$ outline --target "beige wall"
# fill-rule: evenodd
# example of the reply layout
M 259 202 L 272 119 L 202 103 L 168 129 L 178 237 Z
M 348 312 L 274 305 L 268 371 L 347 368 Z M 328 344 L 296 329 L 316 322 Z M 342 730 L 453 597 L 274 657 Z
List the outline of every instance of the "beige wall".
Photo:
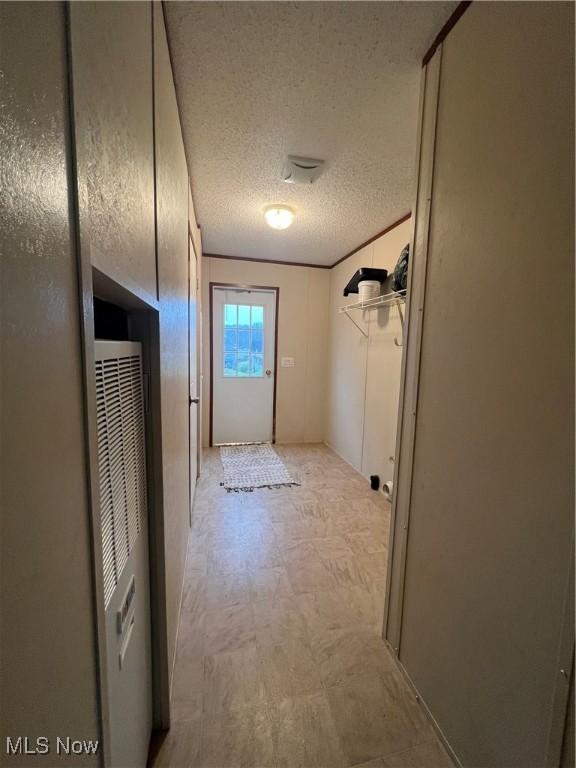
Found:
M 208 288 L 210 282 L 219 282 L 279 287 L 278 357 L 287 356 L 295 358 L 295 368 L 282 368 L 278 359 L 276 438 L 278 443 L 321 442 L 324 437 L 324 405 L 326 388 L 328 321 L 329 270 L 204 257 L 202 269 L 202 285 L 204 313 L 203 336 L 203 443 L 209 445 L 209 419 L 210 365 L 209 350 L 210 328 Z
M 558 764 L 560 740 L 548 751 L 550 722 L 563 722 L 562 704 L 568 694 L 568 681 L 559 670 L 572 668 L 573 621 L 563 627 L 565 600 L 573 606 L 574 468 L 574 295 L 574 155 L 574 7 L 567 3 L 473 3 L 446 39 L 442 52 L 417 409 L 412 491 L 403 483 L 398 491 L 398 514 L 393 541 L 408 527 L 406 569 L 399 649 L 400 660 L 464 766 L 540 766 Z
M 47 736 L 54 742 L 57 735 L 97 740 L 98 728 L 88 500 L 85 455 L 79 309 L 73 223 L 71 219 L 70 161 L 64 6 L 59 3 L 1 3 L 0 8 L 0 68 L 4 74 L 2 126 L 0 132 L 4 200 L 0 240 L 1 296 L 1 377 L 0 426 L 1 440 L 0 589 L 0 762 L 14 766 L 39 760 L 31 757 L 6 757 L 5 736 Z M 53 765 L 71 761 L 53 754 L 42 759 Z M 75 765 L 96 764 L 96 759 L 76 756 Z
M 338 308 L 355 300 L 355 296 L 343 297 L 342 290 L 359 267 L 379 267 L 392 271 L 403 247 L 410 241 L 411 223 L 407 220 L 335 267 L 330 272 L 328 389 L 325 437 L 327 443 L 353 466 L 367 477 L 377 473 L 383 482 L 393 478 L 393 463 L 389 458 L 394 456 L 402 349 L 394 344 L 394 339 L 402 340 L 400 317 L 396 307 L 385 307 L 365 312 L 355 312 L 353 318 L 369 333 L 366 338 L 346 315 L 338 313 Z M 390 290 L 389 280 L 383 290 Z
M 89 202 L 86 212 L 90 235 L 90 260 L 93 265 L 118 283 L 149 300 L 157 298 L 156 259 L 154 236 L 154 175 L 152 89 L 152 16 L 150 4 L 146 2 L 88 2 L 71 5 L 76 125 L 80 138 Z

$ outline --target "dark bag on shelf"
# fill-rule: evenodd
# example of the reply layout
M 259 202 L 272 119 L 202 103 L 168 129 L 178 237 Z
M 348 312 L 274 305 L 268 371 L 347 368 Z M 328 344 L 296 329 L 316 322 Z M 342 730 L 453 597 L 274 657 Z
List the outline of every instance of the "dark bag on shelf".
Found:
M 409 244 L 404 247 L 401 253 L 393 272 L 392 281 L 392 289 L 395 291 L 406 290 L 407 286 L 409 253 Z

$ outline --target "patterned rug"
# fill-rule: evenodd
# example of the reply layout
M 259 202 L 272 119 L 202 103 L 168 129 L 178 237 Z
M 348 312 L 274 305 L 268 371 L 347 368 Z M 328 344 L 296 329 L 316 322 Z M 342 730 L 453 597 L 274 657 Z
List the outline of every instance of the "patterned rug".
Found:
M 220 448 L 221 460 L 224 472 L 224 478 L 221 484 L 228 492 L 251 491 L 257 488 L 275 488 L 300 485 L 294 479 L 279 456 L 269 444 L 256 444 L 258 445 L 235 446 L 224 446 Z

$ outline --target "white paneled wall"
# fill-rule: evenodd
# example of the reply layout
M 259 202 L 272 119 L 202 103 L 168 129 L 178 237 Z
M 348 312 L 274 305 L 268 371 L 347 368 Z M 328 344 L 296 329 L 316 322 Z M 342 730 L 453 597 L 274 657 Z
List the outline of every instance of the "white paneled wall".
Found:
M 205 311 L 203 331 L 203 440 L 206 447 L 209 442 L 210 399 L 210 343 L 209 282 L 275 287 L 279 288 L 278 337 L 278 357 L 294 357 L 294 367 L 282 367 L 279 360 L 277 372 L 276 439 L 278 443 L 322 442 L 324 435 L 324 405 L 327 387 L 327 347 L 329 316 L 328 310 L 330 270 L 324 269 L 228 259 L 206 257 L 202 259 L 202 288 Z
M 382 482 L 393 478 L 393 458 L 395 447 L 398 399 L 402 349 L 394 344 L 395 337 L 401 340 L 401 325 L 397 308 L 381 308 L 364 312 L 355 312 L 354 319 L 367 330 L 368 336 L 364 336 L 346 315 L 337 313 L 339 306 L 354 301 L 353 297 L 343 298 L 342 291 L 354 272 L 361 267 L 380 267 L 392 271 L 402 249 L 410 241 L 411 221 L 407 220 L 330 271 L 329 363 L 326 423 L 326 442 L 346 460 L 365 475 L 378 474 Z

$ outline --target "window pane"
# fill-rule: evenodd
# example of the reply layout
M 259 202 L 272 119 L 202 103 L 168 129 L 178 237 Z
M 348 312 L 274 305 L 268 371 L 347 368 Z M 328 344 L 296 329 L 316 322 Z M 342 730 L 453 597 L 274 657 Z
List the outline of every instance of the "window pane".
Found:
M 237 369 L 237 376 L 249 376 L 249 354 L 238 354 Z
M 238 305 L 238 328 L 250 329 L 250 306 L 242 305 Z
M 263 355 L 251 355 L 250 362 L 251 360 L 250 369 L 250 375 L 253 376 L 259 377 L 263 376 Z
M 235 353 L 225 353 L 224 356 L 224 377 L 236 376 L 236 359 L 237 357 Z
M 249 352 L 250 346 L 250 330 L 238 330 L 238 348 L 240 352 Z
M 252 330 L 251 337 L 251 353 L 263 353 L 263 330 Z
M 264 306 L 252 306 L 251 321 L 252 328 L 263 328 L 264 322 Z
M 231 304 L 224 304 L 224 325 L 227 327 L 232 327 L 236 326 L 237 322 L 237 305 Z
M 237 343 L 237 331 L 234 329 L 230 330 L 226 329 L 224 332 L 224 352 L 232 352 L 236 351 Z

